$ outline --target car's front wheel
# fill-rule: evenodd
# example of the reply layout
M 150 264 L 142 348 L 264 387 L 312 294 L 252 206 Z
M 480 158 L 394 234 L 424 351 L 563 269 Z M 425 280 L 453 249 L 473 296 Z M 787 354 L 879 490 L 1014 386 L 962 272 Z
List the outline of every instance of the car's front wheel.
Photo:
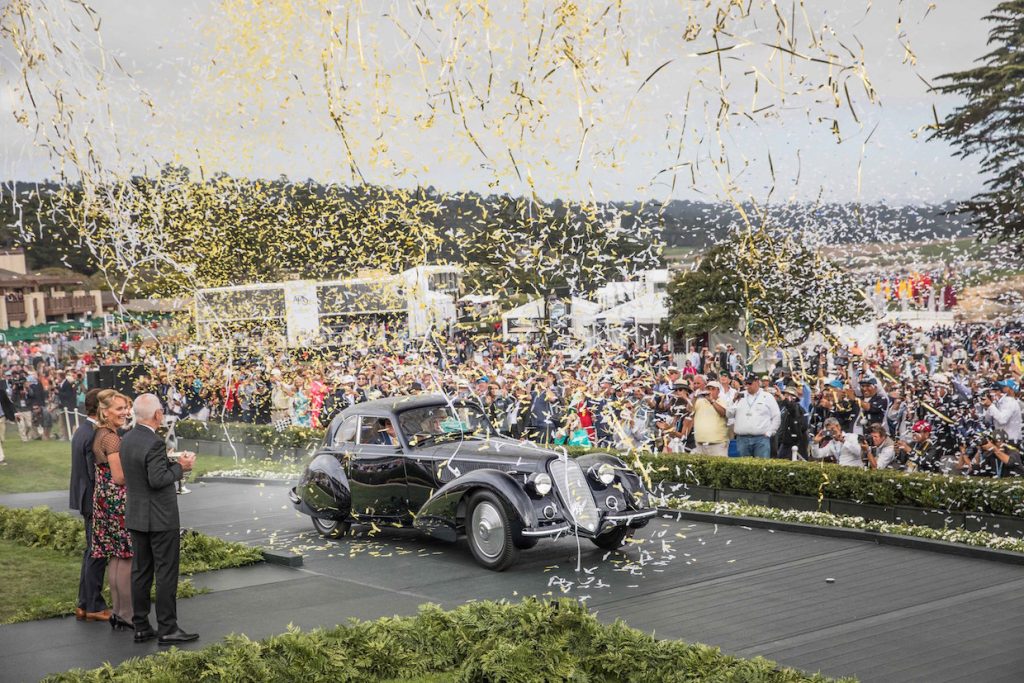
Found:
M 480 491 L 473 495 L 469 503 L 466 524 L 466 531 L 470 547 L 474 557 L 481 566 L 496 571 L 502 571 L 512 565 L 518 557 L 519 551 L 513 541 L 513 521 L 504 502 L 496 495 L 488 491 Z
M 312 517 L 313 526 L 321 536 L 331 539 L 336 539 L 345 535 L 348 531 L 350 527 L 350 523 L 342 521 Z
M 616 550 L 622 546 L 632 535 L 634 530 L 628 527 L 619 527 L 591 539 L 596 546 L 605 550 Z

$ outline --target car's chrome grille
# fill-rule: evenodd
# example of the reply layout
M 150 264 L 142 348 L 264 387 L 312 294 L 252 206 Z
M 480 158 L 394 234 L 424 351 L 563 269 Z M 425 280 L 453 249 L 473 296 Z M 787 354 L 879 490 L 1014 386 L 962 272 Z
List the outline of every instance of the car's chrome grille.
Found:
M 590 487 L 580 466 L 572 459 L 566 461 L 558 460 L 551 461 L 549 465 L 550 474 L 558 491 L 563 503 L 569 512 L 574 522 L 580 527 L 591 532 L 596 532 L 599 520 L 597 508 Z

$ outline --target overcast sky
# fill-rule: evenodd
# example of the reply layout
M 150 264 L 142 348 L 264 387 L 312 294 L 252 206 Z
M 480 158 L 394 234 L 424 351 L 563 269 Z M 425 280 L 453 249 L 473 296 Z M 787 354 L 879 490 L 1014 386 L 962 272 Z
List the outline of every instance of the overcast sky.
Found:
M 950 147 L 914 133 L 958 103 L 929 93 L 921 79 L 967 68 L 986 51 L 987 24 L 981 20 L 995 1 L 964 0 L 914 1 L 867 1 L 806 0 L 806 23 L 787 0 L 778 1 L 798 43 L 807 26 L 820 30 L 845 65 L 856 60 L 836 47 L 838 41 L 857 53 L 862 42 L 867 71 L 880 103 L 868 104 L 860 78 L 836 68 L 832 71 L 853 95 L 856 122 L 845 100 L 837 109 L 829 97 L 794 94 L 809 84 L 825 82 L 829 66 L 784 58 L 762 44 L 777 42 L 776 18 L 769 7 L 736 24 L 734 34 L 720 37 L 720 45 L 734 44 L 719 75 L 716 56 L 699 54 L 714 46 L 702 0 L 690 8 L 703 30 L 686 41 L 688 2 L 634 0 L 621 18 L 601 14 L 608 3 L 579 3 L 596 28 L 589 36 L 560 32 L 550 3 L 532 3 L 525 12 L 494 2 L 487 20 L 454 21 L 437 2 L 427 20 L 409 0 L 363 2 L 362 13 L 340 3 L 331 17 L 348 32 L 330 41 L 322 15 L 279 10 L 251 16 L 212 2 L 94 0 L 104 46 L 131 74 L 130 80 L 108 70 L 107 90 L 98 90 L 88 65 L 98 63 L 94 50 L 53 68 L 66 92 L 80 91 L 79 137 L 87 127 L 103 168 L 119 173 L 148 171 L 171 160 L 213 172 L 351 183 L 355 166 L 367 181 L 399 186 L 432 185 L 440 189 L 603 199 L 721 198 L 730 187 L 742 198 L 785 200 L 884 201 L 900 204 L 962 199 L 982 188 L 975 161 L 954 159 Z M 17 91 L 21 70 L 11 46 L 1 46 L 0 131 L 1 176 L 24 181 L 55 177 L 60 164 L 13 115 L 28 107 Z M 719 144 L 715 129 L 719 77 L 727 81 L 733 114 Z M 536 73 L 568 50 L 576 50 L 577 73 L 564 64 L 550 73 Z M 54 17 L 59 34 L 65 3 L 46 2 L 38 18 Z M 349 153 L 328 112 L 332 105 L 345 123 Z M 333 75 L 325 86 L 322 56 L 328 42 L 336 51 L 327 61 Z M 531 73 L 529 51 L 535 42 L 544 45 Z M 906 40 L 916 56 L 916 67 L 906 59 Z M 840 126 L 841 144 L 830 128 L 834 117 Z M 44 116 L 53 112 L 36 92 Z M 794 90 L 783 101 L 777 91 Z

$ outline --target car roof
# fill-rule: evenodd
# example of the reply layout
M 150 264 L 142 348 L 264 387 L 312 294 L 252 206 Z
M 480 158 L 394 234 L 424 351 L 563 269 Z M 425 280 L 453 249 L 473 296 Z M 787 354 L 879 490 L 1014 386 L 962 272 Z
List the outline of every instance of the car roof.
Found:
M 401 396 L 383 398 L 359 403 L 345 409 L 333 419 L 328 431 L 332 434 L 339 424 L 352 415 L 364 415 L 374 417 L 390 417 L 410 409 L 448 404 L 446 398 L 440 394 L 425 394 L 423 395 Z

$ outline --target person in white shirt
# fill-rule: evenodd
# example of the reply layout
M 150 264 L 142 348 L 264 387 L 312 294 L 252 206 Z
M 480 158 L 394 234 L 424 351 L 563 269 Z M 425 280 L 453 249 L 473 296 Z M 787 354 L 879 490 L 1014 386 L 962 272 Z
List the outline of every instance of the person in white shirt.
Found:
M 728 405 L 734 402 L 738 396 L 738 392 L 732 385 L 732 379 L 729 372 L 724 371 L 720 373 L 720 383 L 722 387 L 720 395 L 721 399 Z
M 781 422 L 780 408 L 773 396 L 762 389 L 760 379 L 753 373 L 746 378 L 747 389 L 727 409 L 727 417 L 732 423 L 737 439 L 737 445 L 740 457 L 770 458 L 771 450 L 771 438 L 779 429 Z
M 1011 441 L 1020 441 L 1022 436 L 1022 422 L 1021 407 L 1015 395 L 1017 384 L 1012 380 L 1004 380 L 995 384 L 1001 391 L 1001 395 L 990 395 L 982 399 L 982 403 L 985 408 L 985 415 L 991 422 L 994 428 L 1003 430 Z
M 825 419 L 823 430 L 814 436 L 811 451 L 812 458 L 817 460 L 834 459 L 839 465 L 863 468 L 862 450 L 857 435 L 853 434 L 843 433 L 840 423 L 834 418 Z

